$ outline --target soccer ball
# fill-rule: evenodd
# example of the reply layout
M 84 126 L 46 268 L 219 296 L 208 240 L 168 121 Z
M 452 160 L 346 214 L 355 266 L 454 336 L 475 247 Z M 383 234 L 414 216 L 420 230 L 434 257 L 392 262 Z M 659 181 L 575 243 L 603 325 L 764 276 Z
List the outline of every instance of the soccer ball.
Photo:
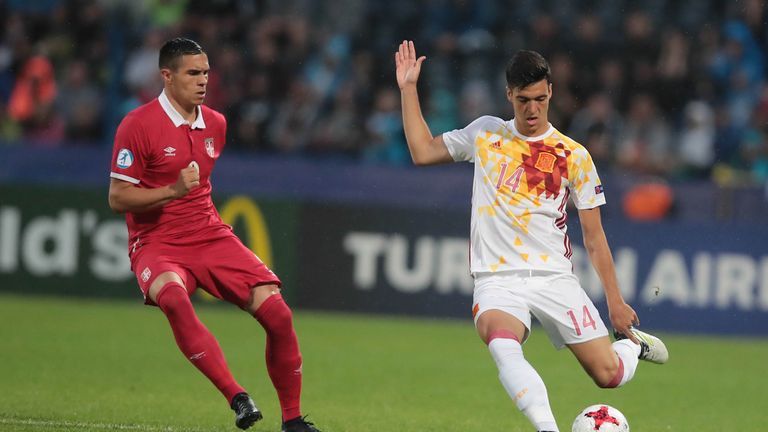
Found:
M 586 408 L 575 418 L 572 428 L 572 432 L 592 432 L 596 431 L 605 432 L 630 432 L 629 425 L 625 417 L 620 411 L 615 408 L 605 404 L 597 404 Z

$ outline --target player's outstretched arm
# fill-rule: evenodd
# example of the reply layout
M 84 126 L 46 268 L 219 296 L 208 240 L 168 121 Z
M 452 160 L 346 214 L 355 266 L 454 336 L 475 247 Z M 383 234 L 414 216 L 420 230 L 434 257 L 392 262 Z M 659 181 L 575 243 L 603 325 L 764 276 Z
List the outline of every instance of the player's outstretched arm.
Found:
M 624 300 L 619 289 L 613 258 L 602 225 L 599 206 L 591 209 L 579 210 L 579 218 L 583 233 L 584 245 L 588 253 L 590 260 L 598 275 L 603 286 L 608 306 L 611 323 L 614 328 L 625 335 L 635 343 L 640 343 L 629 329 L 634 325 L 639 325 L 639 320 L 637 314 Z
M 427 58 L 423 56 L 417 58 L 413 41 L 403 41 L 395 55 L 396 75 L 401 94 L 403 125 L 406 138 L 413 162 L 417 165 L 427 165 L 454 162 L 444 143 L 441 135 L 437 137 L 433 137 L 425 120 L 421 110 L 416 86 L 421 69 L 422 62 Z
M 179 176 L 176 183 L 162 187 L 149 189 L 136 187 L 132 183 L 112 178 L 110 184 L 108 201 L 111 209 L 118 213 L 132 212 L 137 213 L 145 212 L 161 206 L 175 199 L 185 196 L 193 189 L 199 186 L 199 172 L 197 167 L 191 165 L 180 171 Z

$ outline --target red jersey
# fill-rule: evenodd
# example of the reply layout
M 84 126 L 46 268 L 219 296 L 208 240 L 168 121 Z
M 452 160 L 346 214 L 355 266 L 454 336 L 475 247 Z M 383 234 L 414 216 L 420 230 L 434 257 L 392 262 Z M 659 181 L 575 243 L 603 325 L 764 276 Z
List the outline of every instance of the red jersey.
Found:
M 126 213 L 126 220 L 129 233 L 129 243 L 134 249 L 137 244 L 153 240 L 161 240 L 166 242 L 194 240 L 221 228 L 228 228 L 222 221 L 212 202 L 210 176 L 215 163 L 225 145 L 226 121 L 223 115 L 203 105 L 199 106 L 196 121 L 190 125 L 173 107 L 163 91 L 158 98 L 130 112 L 122 121 L 117 130 L 114 144 L 110 177 L 132 183 L 141 188 L 157 188 L 175 183 L 181 170 L 194 161 L 199 165 L 200 185 L 184 197 L 175 199 L 156 209 L 142 213 Z

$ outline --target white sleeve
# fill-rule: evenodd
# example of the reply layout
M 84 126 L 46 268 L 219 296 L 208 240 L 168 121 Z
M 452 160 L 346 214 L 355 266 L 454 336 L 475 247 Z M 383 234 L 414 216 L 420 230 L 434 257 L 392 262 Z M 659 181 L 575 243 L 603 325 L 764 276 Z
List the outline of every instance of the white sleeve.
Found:
M 478 134 L 483 128 L 490 116 L 484 116 L 475 120 L 463 129 L 457 129 L 443 133 L 443 140 L 452 158 L 457 162 L 464 161 L 474 162 L 475 157 L 476 141 Z
M 573 191 L 572 198 L 575 205 L 578 209 L 589 209 L 597 207 L 606 203 L 603 187 L 592 159 L 590 155 L 586 149 L 580 146 L 572 153 L 573 161 L 569 166 L 571 182 Z

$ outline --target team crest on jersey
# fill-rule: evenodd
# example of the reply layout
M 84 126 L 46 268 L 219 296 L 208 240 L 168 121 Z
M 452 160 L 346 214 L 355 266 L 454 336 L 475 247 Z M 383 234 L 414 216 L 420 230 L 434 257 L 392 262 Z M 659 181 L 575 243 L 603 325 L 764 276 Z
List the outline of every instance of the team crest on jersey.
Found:
M 142 281 L 146 283 L 149 279 L 151 276 L 151 270 L 147 267 L 142 271 L 141 276 Z
M 543 172 L 552 173 L 553 171 L 556 160 L 556 156 L 550 153 L 546 152 L 540 152 L 534 166 L 539 170 Z
M 212 158 L 215 156 L 214 145 L 214 138 L 206 138 L 204 141 L 205 148 L 208 155 Z

